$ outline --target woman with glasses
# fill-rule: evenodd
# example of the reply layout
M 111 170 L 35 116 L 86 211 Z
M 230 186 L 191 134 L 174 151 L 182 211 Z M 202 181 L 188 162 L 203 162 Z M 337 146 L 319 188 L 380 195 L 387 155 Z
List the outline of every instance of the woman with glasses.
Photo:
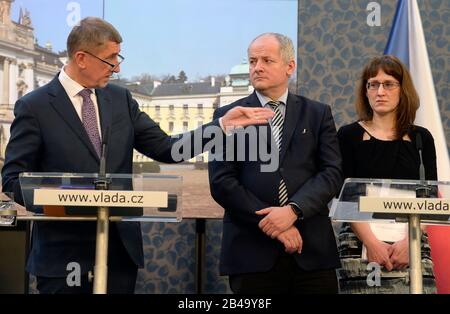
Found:
M 408 70 L 396 57 L 387 55 L 372 59 L 364 69 L 357 89 L 356 110 L 360 120 L 342 127 L 337 133 L 343 158 L 344 177 L 350 178 L 410 179 L 418 181 L 420 158 L 415 139 L 420 135 L 423 145 L 423 161 L 427 180 L 437 180 L 436 157 L 433 137 L 428 130 L 413 124 L 419 104 L 419 99 Z M 403 223 L 351 223 L 343 225 L 339 233 L 339 252 L 343 268 L 339 270 L 340 289 L 341 293 L 409 293 L 408 267 L 409 263 L 409 251 L 407 225 Z M 433 269 L 426 231 L 422 227 L 422 261 L 424 293 L 436 293 Z M 379 283 L 369 274 L 375 269 L 367 266 L 373 261 L 382 267 Z M 375 285 L 370 287 L 367 279 L 372 279 Z

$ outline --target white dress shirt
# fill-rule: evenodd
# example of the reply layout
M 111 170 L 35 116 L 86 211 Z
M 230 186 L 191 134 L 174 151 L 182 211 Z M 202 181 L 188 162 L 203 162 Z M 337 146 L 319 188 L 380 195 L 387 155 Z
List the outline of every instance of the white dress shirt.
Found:
M 280 111 L 284 119 L 285 117 L 285 115 L 287 103 L 288 93 L 288 89 L 286 89 L 286 90 L 278 99 L 274 100 L 271 99 L 261 94 L 257 91 L 255 91 L 258 98 L 262 106 L 263 107 L 272 109 L 272 108 L 269 104 L 268 106 L 268 102 L 273 101 L 278 101 L 282 103 L 279 106 Z
M 82 107 L 83 101 L 82 97 L 78 93 L 82 90 L 86 88 L 68 76 L 63 67 L 60 72 L 58 78 L 75 109 L 81 121 L 82 121 Z M 95 89 L 91 89 L 92 92 L 90 96 L 95 108 L 97 122 L 100 138 L 102 137 L 99 113 L 97 100 L 96 93 Z

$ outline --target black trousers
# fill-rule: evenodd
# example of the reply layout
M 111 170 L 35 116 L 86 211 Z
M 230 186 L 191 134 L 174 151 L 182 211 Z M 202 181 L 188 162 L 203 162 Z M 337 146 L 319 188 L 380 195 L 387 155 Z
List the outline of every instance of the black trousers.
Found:
M 108 294 L 133 294 L 135 289 L 138 267 L 132 260 L 124 247 L 115 227 L 110 225 L 108 252 L 108 275 L 107 290 Z M 37 281 L 37 288 L 41 294 L 92 294 L 93 290 L 93 282 L 89 282 L 87 273 L 81 276 L 81 285 L 72 287 L 67 284 L 66 277 L 36 277 Z
M 279 258 L 274 268 L 267 272 L 261 273 L 252 273 L 233 275 L 228 276 L 231 289 L 235 294 L 338 294 L 338 284 L 335 270 L 331 269 L 311 271 L 303 271 L 297 265 L 293 256 L 284 252 Z

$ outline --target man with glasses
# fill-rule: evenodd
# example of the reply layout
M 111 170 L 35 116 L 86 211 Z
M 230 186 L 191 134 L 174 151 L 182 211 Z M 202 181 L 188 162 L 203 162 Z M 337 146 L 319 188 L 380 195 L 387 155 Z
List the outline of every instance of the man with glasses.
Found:
M 108 131 L 109 142 L 106 167 L 107 173 L 132 173 L 133 148 L 159 162 L 176 162 L 171 155 L 171 148 L 178 140 L 167 135 L 154 121 L 141 111 L 128 90 L 108 83 L 112 74 L 120 72 L 120 65 L 124 58 L 120 54 L 121 36 L 112 25 L 99 18 L 84 18 L 69 34 L 67 42 L 69 61 L 55 78 L 48 84 L 26 95 L 17 101 L 14 111 L 16 120 L 12 123 L 10 140 L 6 149 L 6 158 L 2 173 L 4 191 L 13 191 L 17 202 L 23 203 L 18 175 L 23 172 L 58 172 L 91 173 L 98 172 L 101 153 L 102 139 Z M 88 278 L 88 272 L 94 269 L 96 222 L 36 222 L 33 227 L 31 250 L 26 270 L 37 277 L 37 287 L 41 293 L 92 293 L 92 284 Z M 139 222 L 119 222 L 110 224 L 109 242 L 108 293 L 134 293 L 137 269 L 144 266 L 141 232 Z M 250 124 L 266 123 L 273 114 L 268 110 L 247 110 L 250 108 L 239 108 L 220 120 L 216 120 L 178 139 L 182 140 L 191 137 L 196 132 L 201 132 L 207 126 L 238 127 Z M 67 266 L 74 261 L 81 266 L 81 285 L 72 287 L 67 284 Z
M 119 54 L 117 55 L 118 61 L 116 64 L 111 63 L 101 58 L 100 58 L 93 54 L 87 51 L 83 51 L 86 53 L 90 55 L 104 63 L 110 66 L 110 70 L 111 72 L 115 72 L 116 68 L 123 62 L 125 58 L 121 55 Z

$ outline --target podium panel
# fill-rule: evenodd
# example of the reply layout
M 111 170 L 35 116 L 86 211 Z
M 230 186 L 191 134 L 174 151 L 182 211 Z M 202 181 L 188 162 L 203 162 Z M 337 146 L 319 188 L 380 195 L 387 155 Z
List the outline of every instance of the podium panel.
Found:
M 450 182 L 418 180 L 365 179 L 355 178 L 350 178 L 345 180 L 338 199 L 334 201 L 329 215 L 334 221 L 343 222 L 357 222 L 386 223 L 407 222 L 409 249 L 409 269 L 410 293 L 417 294 L 423 293 L 423 285 L 421 255 L 421 223 L 445 225 L 450 224 Z M 379 228 L 381 224 L 372 224 L 378 231 L 377 239 L 384 241 L 378 236 L 386 233 L 387 229 Z M 401 225 L 395 223 L 396 233 L 400 233 Z M 402 234 L 401 238 L 406 237 Z
M 415 214 L 419 215 L 422 223 L 429 224 L 450 224 L 450 182 L 433 181 L 405 180 L 371 179 L 350 178 L 345 180 L 338 199 L 334 200 L 330 210 L 330 216 L 334 221 L 341 222 L 384 222 L 407 221 L 408 215 Z M 423 195 L 425 190 L 426 196 Z
M 93 282 L 93 293 L 98 294 L 105 294 L 107 290 L 109 221 L 162 222 L 179 222 L 182 218 L 182 178 L 177 176 L 154 174 L 106 174 L 103 170 L 101 174 L 71 173 L 20 173 L 19 178 L 25 208 L 13 202 L 13 198 L 5 193 L 1 199 L 0 225 L 13 226 L 17 220 L 32 221 L 97 221 L 95 263 L 93 272 L 89 272 L 88 276 Z
M 88 221 L 91 216 L 95 221 L 98 207 L 110 207 L 110 220 L 137 221 L 177 222 L 182 220 L 182 189 L 182 178 L 178 176 L 151 174 L 108 174 L 102 179 L 108 182 L 108 190 L 95 190 L 96 182 L 99 178 L 98 174 L 64 173 L 22 173 L 19 178 L 22 190 L 22 194 L 29 220 L 46 220 L 46 218 L 50 220 L 58 218 L 66 220 L 77 219 L 84 216 Z M 23 215 L 18 215 L 19 219 L 27 220 Z

